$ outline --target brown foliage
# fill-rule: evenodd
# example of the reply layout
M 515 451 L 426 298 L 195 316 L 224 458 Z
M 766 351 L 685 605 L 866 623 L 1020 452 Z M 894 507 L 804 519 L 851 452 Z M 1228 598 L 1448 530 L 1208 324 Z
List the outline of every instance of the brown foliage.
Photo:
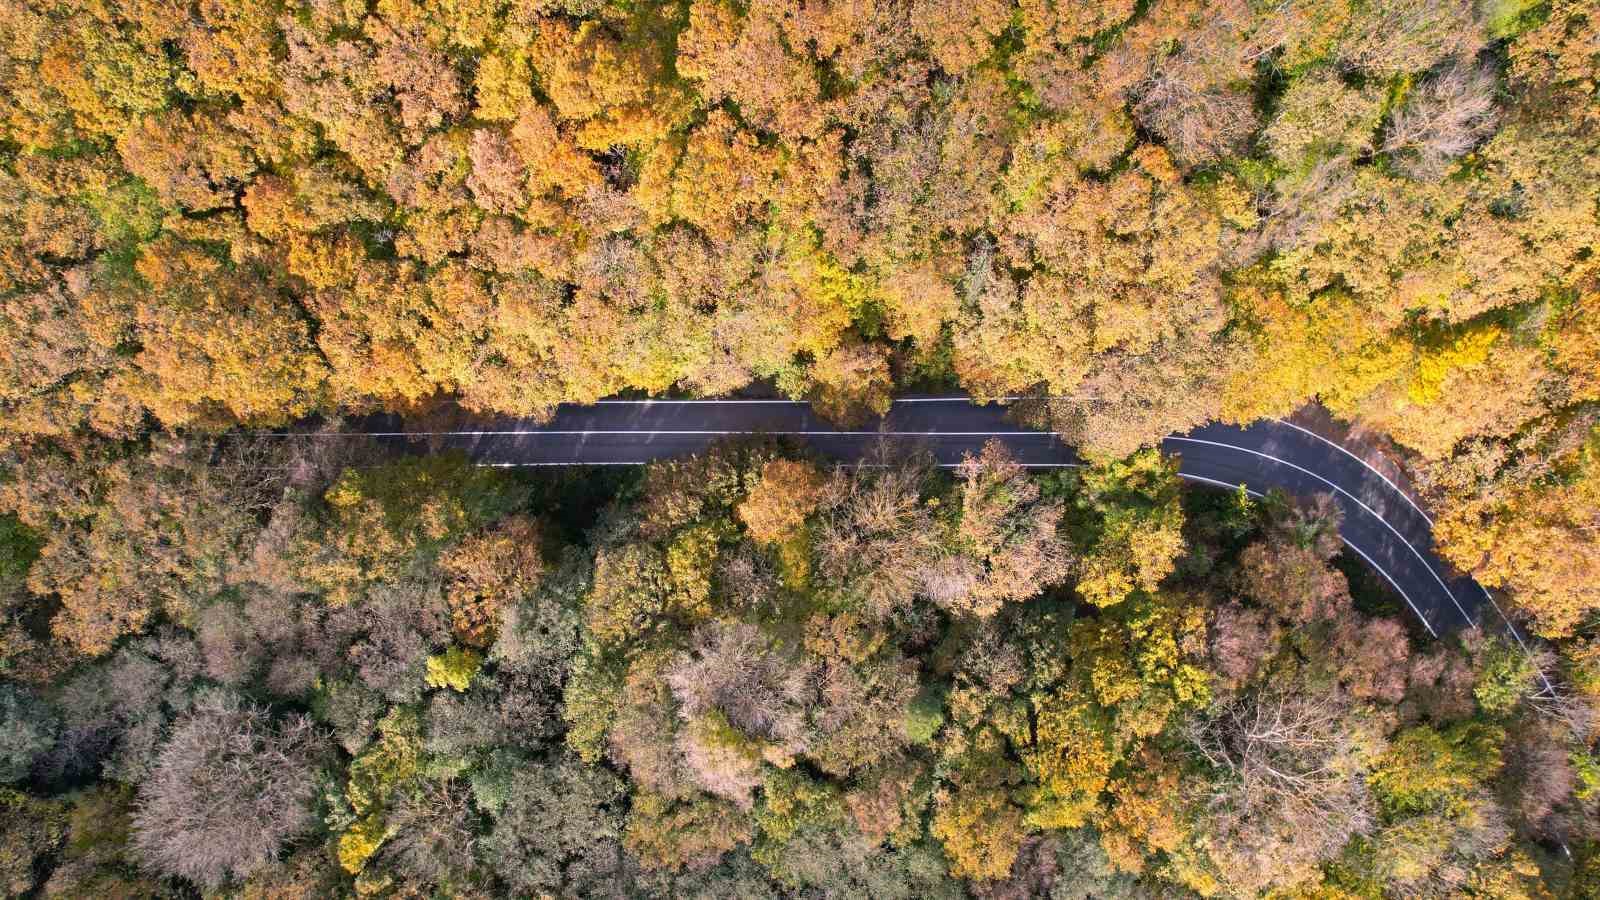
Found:
M 211 887 L 249 874 L 273 861 L 283 843 L 314 827 L 311 803 L 317 790 L 311 769 L 321 739 L 304 717 L 274 724 L 264 711 L 218 697 L 201 703 L 190 717 L 179 724 L 158 759 L 151 779 L 143 785 L 133 825 L 135 846 L 154 868 Z
M 921 579 L 936 556 L 936 536 L 930 512 L 919 495 L 925 471 L 921 460 L 912 458 L 865 478 L 855 477 L 843 470 L 835 472 L 824 487 L 816 549 L 821 574 L 835 581 L 843 592 L 859 598 L 869 612 L 882 616 L 909 603 L 921 587 Z
M 537 586 L 546 569 L 540 552 L 544 535 L 537 523 L 525 517 L 517 516 L 501 521 L 492 530 L 468 538 L 440 558 L 440 569 L 454 579 L 447 590 L 455 635 L 467 644 L 484 648 L 493 643 L 506 607 L 530 593 Z
M 1235 600 L 1215 608 L 1208 630 L 1211 664 L 1228 686 L 1235 688 L 1248 684 L 1258 673 L 1263 662 L 1275 653 L 1281 632 L 1269 611 L 1245 607 Z
M 86 444 L 31 454 L 15 479 L 4 486 L 4 504 L 47 537 L 40 560 L 29 570 L 29 585 L 36 594 L 60 596 L 62 607 L 51 627 L 58 638 L 83 653 L 102 654 L 123 634 L 140 632 L 159 611 L 182 616 L 227 584 L 260 527 L 256 518 L 282 488 L 281 465 L 270 453 L 260 459 L 236 458 L 237 465 L 211 465 L 212 444 L 162 436 L 147 454 L 119 458 Z
M 924 591 L 930 599 L 949 610 L 990 616 L 1005 603 L 1024 599 L 1067 579 L 1070 560 L 1070 547 L 1057 530 L 1063 510 L 1060 502 L 1040 500 L 1040 489 L 998 441 L 989 441 L 978 457 L 968 457 L 957 472 L 962 481 L 960 522 L 954 537 L 954 552 L 944 555 L 925 576 Z
M 735 511 L 753 539 L 761 543 L 772 543 L 781 540 L 802 524 L 819 502 L 823 479 L 823 475 L 808 463 L 779 459 L 766 463 L 761 471 L 759 480 Z
M 1311 694 L 1302 686 L 1281 685 L 1224 701 L 1191 723 L 1187 737 L 1197 756 L 1224 776 L 1196 799 L 1204 813 L 1203 823 L 1226 882 L 1238 890 L 1252 891 L 1302 881 L 1355 835 L 1367 833 L 1375 826 L 1375 809 L 1364 778 L 1375 754 L 1376 728 L 1337 694 Z
M 1458 63 L 1432 77 L 1417 88 L 1404 105 L 1392 112 L 1380 149 L 1388 153 L 1405 154 L 1413 171 L 1422 177 L 1437 177 L 1443 174 L 1447 165 L 1465 154 L 1494 131 L 1498 117 L 1494 102 L 1495 80 L 1492 70 L 1481 67 L 1474 68 Z

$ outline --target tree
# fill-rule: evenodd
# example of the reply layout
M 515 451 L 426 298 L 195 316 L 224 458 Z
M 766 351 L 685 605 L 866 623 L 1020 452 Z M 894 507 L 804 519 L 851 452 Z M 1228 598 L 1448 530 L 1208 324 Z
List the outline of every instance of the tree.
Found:
M 309 412 L 319 404 L 323 377 L 322 360 L 311 350 L 307 325 L 288 305 L 277 301 L 273 274 L 248 272 L 219 277 L 224 264 L 195 247 L 168 240 L 146 245 L 135 269 L 143 282 L 133 309 L 133 334 L 142 346 L 135 360 L 138 373 L 129 385 L 130 394 L 168 425 L 279 424 Z
M 1468 721 L 1440 730 L 1421 725 L 1399 734 L 1371 778 L 1388 826 L 1373 838 L 1369 850 L 1357 860 L 1373 877 L 1419 894 L 1458 891 L 1469 879 L 1481 875 L 1492 881 L 1496 858 L 1505 855 L 1511 836 L 1504 811 L 1489 795 L 1482 784 L 1501 767 L 1503 731 L 1481 722 Z
M 951 872 L 959 877 L 988 880 L 1001 878 L 1008 874 L 1021 849 L 1028 829 L 1023 810 L 1009 800 L 1009 787 L 1016 779 L 1015 768 L 997 754 L 999 736 L 990 731 L 982 731 L 978 736 L 968 754 L 955 762 L 952 784 L 937 791 L 930 833 L 941 841 L 952 864 Z
M 543 533 L 538 524 L 525 517 L 515 515 L 500 522 L 490 531 L 470 537 L 440 557 L 440 568 L 455 579 L 446 594 L 451 607 L 454 630 L 459 637 L 474 646 L 485 647 L 495 640 L 506 608 L 529 594 L 538 584 L 545 570 L 542 554 Z
M 517 770 L 510 784 L 507 803 L 497 814 L 484 843 L 487 859 L 506 885 L 516 891 L 577 892 L 600 889 L 618 876 L 623 863 L 621 852 L 624 786 L 621 780 L 603 770 L 588 766 L 571 757 L 559 757 Z
M 1463 802 L 1472 791 L 1500 768 L 1502 761 L 1500 745 L 1505 733 L 1494 726 L 1468 721 L 1440 730 L 1427 726 L 1416 726 L 1401 733 L 1375 768 L 1370 780 L 1385 813 L 1392 817 L 1402 817 L 1455 806 Z
M 844 426 L 858 427 L 872 417 L 880 416 L 887 412 L 892 402 L 888 354 L 880 348 L 860 342 L 848 342 L 835 347 L 819 358 L 807 374 L 812 384 L 808 397 L 821 416 Z
M 978 457 L 967 456 L 957 474 L 962 478 L 960 519 L 953 536 L 953 550 L 937 561 L 925 580 L 924 590 L 935 603 L 952 610 L 990 616 L 1004 603 L 1024 599 L 1067 579 L 1071 550 L 1057 530 L 1063 511 L 1061 502 L 1041 499 L 1041 491 L 998 441 L 989 441 Z
M 584 605 L 586 629 L 599 640 L 608 643 L 622 643 L 649 629 L 655 618 L 665 611 L 668 577 L 663 555 L 649 544 L 633 543 L 598 552 L 596 559 L 593 588 Z
M 685 115 L 691 98 L 671 73 L 671 39 L 678 27 L 666 10 L 643 10 L 615 23 L 588 20 L 576 26 L 554 19 L 542 21 L 536 30 L 530 56 L 560 117 L 578 123 L 577 138 L 580 146 L 601 151 L 614 144 L 648 144 L 665 135 Z
M 12 895 L 22 895 L 34 891 L 39 885 L 38 872 L 51 854 L 55 853 L 64 841 L 66 829 L 64 810 L 48 801 L 42 801 L 11 789 L 0 789 L 0 809 L 4 810 L 9 826 L 0 845 L 0 881 Z
M 1276 158 L 1286 165 L 1294 166 L 1319 157 L 1361 153 L 1371 149 L 1382 112 L 1383 97 L 1375 87 L 1351 88 L 1333 68 L 1316 68 L 1291 81 L 1281 99 L 1277 114 L 1262 134 Z
M 1009 23 L 1011 11 L 1010 4 L 996 0 L 967 4 L 952 3 L 947 0 L 920 0 L 911 12 L 912 26 L 942 70 L 951 75 L 961 75 L 984 60 L 992 51 L 994 41 Z
M 730 116 L 716 109 L 684 142 L 665 142 L 657 146 L 640 176 L 639 201 L 657 222 L 681 219 L 699 227 L 712 241 L 721 244 L 731 241 L 746 224 L 763 220 L 773 194 L 779 159 L 773 151 L 761 147 L 754 134 L 741 130 Z
M 457 692 L 462 692 L 466 690 L 482 664 L 482 657 L 473 651 L 460 648 L 452 648 L 446 652 L 429 657 L 426 666 L 426 680 L 430 687 L 447 687 Z
M 1175 465 L 1152 451 L 1143 451 L 1124 461 L 1109 463 L 1086 472 L 1076 503 L 1092 523 L 1085 531 L 1093 535 L 1083 556 L 1077 588 L 1079 593 L 1096 606 L 1115 606 L 1136 591 L 1153 594 L 1172 569 L 1182 548 L 1182 511 L 1179 505 Z
M 624 837 L 625 846 L 648 868 L 682 869 L 687 866 L 697 868 L 710 865 L 738 845 L 751 839 L 753 832 L 749 816 L 727 801 L 706 797 L 674 802 L 653 793 L 634 793 Z
M 814 467 L 806 463 L 776 458 L 763 465 L 759 479 L 736 510 L 752 539 L 760 543 L 772 543 L 782 540 L 803 524 L 820 499 L 823 477 Z
M 936 536 L 929 510 L 920 497 L 925 461 L 913 458 L 862 478 L 837 470 L 824 488 L 815 547 L 819 572 L 846 598 L 873 615 L 883 616 L 910 603 L 921 586 L 920 577 L 934 560 Z
M 389 834 L 367 872 L 383 872 L 384 881 L 398 873 L 410 884 L 435 885 L 446 891 L 481 882 L 483 876 L 478 858 L 476 820 L 465 785 L 455 781 L 425 780 L 415 790 L 399 793 L 386 814 L 386 830 Z
M 330 589 L 330 598 L 336 603 L 355 595 L 371 583 L 397 579 L 432 562 L 444 548 L 468 534 L 472 529 L 505 513 L 520 500 L 514 487 L 499 473 L 469 465 L 464 456 L 448 454 L 404 459 L 369 469 L 347 468 L 322 496 L 327 514 L 316 542 L 302 550 L 309 559 L 307 576 Z
M 1195 753 L 1212 771 L 1211 778 L 1192 787 L 1212 856 L 1225 881 L 1238 890 L 1260 890 L 1304 881 L 1354 837 L 1373 830 L 1376 810 L 1366 779 L 1382 749 L 1380 728 L 1338 693 L 1319 694 L 1299 684 L 1265 688 L 1224 701 L 1190 719 L 1184 735 Z
M 811 710 L 805 753 L 822 771 L 838 778 L 878 763 L 902 750 L 909 740 L 904 727 L 907 712 L 919 691 L 916 663 L 896 652 L 885 651 L 858 663 L 836 658 L 824 661 L 817 676 L 818 701 Z
M 1207 630 L 1210 647 L 1211 668 L 1227 688 L 1237 688 L 1248 684 L 1262 671 L 1263 665 L 1276 651 L 1281 632 L 1269 611 L 1246 607 L 1234 601 L 1215 608 Z
M 1336 54 L 1347 64 L 1383 75 L 1394 75 L 1427 70 L 1437 61 L 1450 57 L 1469 58 L 1483 45 L 1484 37 L 1475 8 L 1436 0 L 1386 0 L 1356 9 L 1336 47 Z
M 820 89 L 814 69 L 803 50 L 795 53 L 805 42 L 785 43 L 785 28 L 793 28 L 793 20 L 775 3 L 755 3 L 741 16 L 737 7 L 719 0 L 697 0 L 690 8 L 688 27 L 679 39 L 678 72 L 701 83 L 699 92 L 708 100 L 732 99 L 751 123 L 761 129 L 797 139 L 814 133 L 820 120 Z
M 122 635 L 140 632 L 158 613 L 185 616 L 224 585 L 231 572 L 242 563 L 261 527 L 256 517 L 275 501 L 283 486 L 282 460 L 270 451 L 259 457 L 225 450 L 221 465 L 210 465 L 217 447 L 209 441 L 164 436 L 154 439 L 148 453 L 124 453 L 91 444 L 61 446 L 31 454 L 14 479 L 0 490 L 21 521 L 48 537 L 28 574 L 29 589 L 42 596 L 59 595 L 63 605 L 52 626 L 56 635 L 80 653 L 102 654 Z
M 54 745 L 57 720 L 52 709 L 31 693 L 11 684 L 0 684 L 0 782 L 13 783 L 27 779 L 36 760 Z
M 1436 529 L 1443 554 L 1487 585 L 1508 588 L 1517 605 L 1533 615 L 1539 631 L 1553 637 L 1569 633 L 1588 611 L 1600 606 L 1600 596 L 1585 574 L 1594 566 L 1594 543 L 1585 536 L 1592 530 L 1594 505 L 1600 489 L 1600 445 L 1592 437 L 1569 454 L 1562 454 L 1547 463 L 1546 475 L 1535 468 L 1531 478 L 1511 469 L 1478 496 L 1465 496 L 1445 508 Z
M 678 657 L 665 676 L 678 702 L 678 713 L 687 725 L 680 733 L 679 749 L 704 790 L 749 807 L 749 790 L 760 784 L 759 767 L 762 757 L 792 766 L 794 755 L 804 747 L 805 712 L 812 699 L 812 673 L 806 664 L 770 640 L 755 625 L 709 625 L 701 629 L 691 652 Z
M 343 827 L 336 841 L 336 854 L 341 867 L 349 874 L 360 875 L 395 830 L 389 822 L 390 811 L 403 796 L 418 789 L 422 761 L 419 718 L 413 708 L 394 707 L 376 723 L 378 736 L 350 762 L 343 794 L 340 823 Z
M 213 694 L 200 701 L 191 715 L 179 723 L 159 755 L 150 779 L 140 788 L 138 808 L 133 818 L 133 841 L 143 859 L 157 870 L 211 888 L 245 876 L 271 862 L 284 844 L 314 826 L 312 803 L 318 790 L 314 770 L 321 737 L 303 716 L 275 723 L 266 711 L 222 694 Z
M 1249 97 L 1234 87 L 1261 49 L 1249 42 L 1249 11 L 1243 2 L 1210 6 L 1170 0 L 1156 5 L 1152 14 L 1131 29 L 1111 64 L 1114 78 L 1134 81 L 1129 90 L 1137 99 L 1133 110 L 1144 125 L 1163 137 L 1178 158 L 1194 165 L 1231 152 L 1256 127 Z M 1182 35 L 1177 51 L 1168 57 L 1160 48 L 1168 35 Z M 1147 69 L 1137 77 L 1115 73 L 1118 67 Z
M 1338 532 L 1342 516 L 1329 495 L 1320 495 L 1306 505 L 1290 502 L 1270 525 L 1265 539 L 1246 548 L 1241 558 L 1244 587 L 1252 597 L 1262 602 L 1284 621 L 1299 625 L 1328 620 L 1347 613 L 1350 605 L 1349 586 L 1343 574 L 1331 566 L 1331 557 L 1343 547 Z
M 1470 68 L 1458 63 L 1423 83 L 1389 119 L 1381 146 L 1383 152 L 1412 156 L 1411 170 L 1424 177 L 1441 175 L 1449 163 L 1466 153 L 1494 131 L 1496 120 L 1494 100 L 1495 83 L 1493 73 L 1483 68 Z
M 1074 691 L 1054 693 L 1034 701 L 1037 722 L 1033 747 L 1022 758 L 1038 784 L 1029 797 L 1030 816 L 1034 825 L 1043 828 L 1075 828 L 1084 825 L 1090 813 L 1098 807 L 1101 793 L 1107 785 L 1113 768 L 1120 759 L 1121 747 L 1115 734 L 1113 718 L 1091 698 Z

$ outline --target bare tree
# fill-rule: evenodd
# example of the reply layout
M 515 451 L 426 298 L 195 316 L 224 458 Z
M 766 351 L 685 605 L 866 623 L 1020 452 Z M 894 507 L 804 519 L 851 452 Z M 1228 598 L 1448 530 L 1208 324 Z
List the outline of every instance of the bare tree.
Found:
M 393 834 L 380 851 L 384 859 L 415 883 L 439 886 L 446 894 L 477 879 L 478 828 L 468 789 L 460 782 L 427 780 L 415 792 L 401 792 L 395 805 L 388 813 L 387 825 Z
M 896 458 L 893 450 L 884 445 L 864 462 L 883 469 L 873 473 L 838 470 L 823 487 L 821 502 L 821 528 L 817 543 L 820 572 L 849 594 L 859 598 L 873 614 L 886 615 L 908 604 L 923 586 L 923 576 L 938 554 L 937 535 L 930 512 L 921 499 L 920 489 L 927 472 L 927 460 L 923 456 L 904 454 Z
M 962 480 L 960 524 L 957 529 L 957 548 L 924 571 L 922 592 L 939 605 L 954 612 L 988 616 L 999 610 L 1003 603 L 1024 599 L 1063 581 L 1069 573 L 1071 550 L 1056 528 L 1063 511 L 1059 501 L 1041 499 L 1041 491 L 998 441 L 990 440 L 977 457 L 967 456 L 958 472 Z
M 1496 87 L 1494 72 L 1485 66 L 1456 62 L 1421 84 L 1393 114 L 1385 132 L 1382 150 L 1398 157 L 1410 174 L 1420 178 L 1437 178 L 1443 175 L 1451 162 L 1469 152 L 1496 129 L 1498 115 L 1494 101 Z
M 715 710 L 726 716 L 730 724 L 753 737 L 783 742 L 795 741 L 803 730 L 805 713 L 814 693 L 809 668 L 792 655 L 783 652 L 755 626 L 747 624 L 718 624 L 701 629 L 694 652 L 681 655 L 665 676 L 680 704 L 681 715 L 687 719 Z
M 1235 885 L 1247 894 L 1293 880 L 1339 850 L 1352 835 L 1368 833 L 1375 824 L 1374 806 L 1364 777 L 1380 741 L 1375 729 L 1337 694 L 1316 692 L 1298 684 L 1231 698 L 1187 723 L 1186 737 L 1195 754 L 1216 773 L 1196 799 L 1207 819 L 1213 854 Z
M 678 735 L 678 750 L 704 788 L 747 806 L 750 792 L 760 783 L 759 769 L 760 751 L 765 745 L 786 755 L 801 752 L 807 709 L 815 698 L 811 668 L 777 646 L 754 625 L 716 623 L 700 630 L 694 651 L 680 655 L 665 675 L 679 704 L 678 711 L 687 724 Z
M 32 692 L 8 683 L 0 685 L 0 782 L 17 782 L 27 777 L 35 761 L 53 747 L 57 724 L 55 713 Z
M 1276 652 L 1282 631 L 1267 610 L 1242 606 L 1237 600 L 1214 607 L 1208 631 L 1209 650 L 1212 666 L 1226 687 L 1236 689 L 1250 682 L 1259 672 L 1263 663 Z
M 1257 122 L 1252 96 L 1237 84 L 1248 79 L 1251 64 L 1268 49 L 1274 39 L 1266 34 L 1252 35 L 1249 7 L 1241 2 L 1214 3 L 1198 27 L 1183 29 L 1172 54 L 1150 53 L 1142 61 L 1144 76 L 1132 85 L 1133 113 L 1140 123 L 1162 137 L 1174 156 L 1185 165 L 1202 165 L 1237 150 L 1256 128 Z M 1136 57 L 1144 49 L 1136 44 L 1122 52 Z
M 1140 121 L 1165 139 L 1175 156 L 1188 164 L 1202 164 L 1232 152 L 1249 136 L 1257 124 L 1251 96 L 1243 91 L 1194 83 L 1185 77 L 1187 69 L 1181 65 L 1155 73 L 1143 86 L 1133 110 Z
M 1421 71 L 1450 56 L 1469 57 L 1485 46 L 1485 35 L 1473 3 L 1456 0 L 1374 0 L 1363 5 L 1340 40 L 1336 52 L 1343 65 L 1385 76 Z M 1290 5 L 1314 9 L 1316 0 Z
M 200 698 L 193 713 L 179 724 L 158 757 L 151 777 L 142 785 L 133 824 L 133 845 L 149 866 L 166 874 L 186 878 L 204 887 L 215 888 L 232 878 L 241 878 L 271 862 L 285 843 L 316 825 L 311 805 L 317 791 L 313 768 L 323 740 L 304 715 L 275 723 L 266 711 L 217 692 Z
M 1570 837 L 1581 815 L 1573 798 L 1578 779 L 1570 751 L 1570 733 L 1562 722 L 1529 715 L 1518 722 L 1517 727 L 1509 729 L 1505 750 L 1504 788 L 1500 792 L 1506 810 L 1513 818 L 1520 832 L 1545 840 L 1563 842 Z

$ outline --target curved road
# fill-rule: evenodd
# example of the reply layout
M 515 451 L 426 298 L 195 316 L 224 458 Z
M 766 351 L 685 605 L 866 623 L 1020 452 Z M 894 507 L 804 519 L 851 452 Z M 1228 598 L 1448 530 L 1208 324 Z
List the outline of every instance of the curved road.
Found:
M 1023 429 L 1007 420 L 1002 405 L 976 405 L 964 397 L 912 397 L 897 399 L 883 419 L 858 430 L 841 430 L 816 416 L 805 402 L 781 400 L 610 400 L 587 406 L 562 406 L 546 424 L 523 419 L 497 419 L 469 430 L 408 431 L 398 418 L 379 416 L 361 420 L 359 431 L 384 442 L 425 440 L 433 449 L 461 449 L 481 464 L 506 466 L 633 465 L 698 451 L 727 436 L 760 434 L 792 437 L 831 457 L 855 460 L 882 435 L 927 448 L 942 466 L 954 466 L 993 437 L 1004 442 L 1023 465 L 1039 468 L 1082 465 L 1078 457 L 1053 434 Z M 1343 511 L 1342 539 L 1393 586 L 1434 636 L 1471 624 L 1506 628 L 1520 644 L 1523 639 L 1480 585 L 1451 571 L 1435 553 L 1431 520 L 1397 485 L 1339 445 L 1288 422 L 1264 419 L 1245 428 L 1215 424 L 1163 440 L 1163 450 L 1178 457 L 1180 475 L 1193 481 L 1227 488 L 1243 484 L 1254 495 L 1276 487 L 1296 495 L 1331 493 Z

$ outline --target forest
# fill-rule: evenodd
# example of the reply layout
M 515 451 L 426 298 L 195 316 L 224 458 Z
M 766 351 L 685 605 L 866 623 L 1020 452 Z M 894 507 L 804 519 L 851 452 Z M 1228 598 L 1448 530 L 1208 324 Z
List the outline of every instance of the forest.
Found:
M 58 897 L 1028 897 L 1600 897 L 1600 2 L 1566 0 L 0 0 L 0 878 L 8 895 Z M 1019 424 L 1055 432 L 1094 463 L 1080 472 L 1024 472 L 998 444 L 945 472 L 911 448 L 885 444 L 873 466 L 842 466 L 794 446 L 754 440 L 639 469 L 511 472 L 448 455 L 395 455 L 340 430 L 355 415 L 548 417 L 557 405 L 620 396 L 797 398 L 846 428 L 870 421 L 898 394 L 935 391 L 1006 403 Z M 1196 425 L 1289 416 L 1312 407 L 1404 469 L 1449 564 L 1491 590 L 1531 639 L 1531 654 L 1496 630 L 1430 637 L 1370 570 L 1342 552 L 1330 499 L 1184 488 L 1154 443 Z
M 34 454 L 6 489 L 18 512 L 6 560 L 12 594 L 117 590 L 125 613 L 41 643 L 17 620 L 4 637 L 1 871 L 12 894 L 52 897 L 668 897 L 1011 898 L 1591 896 L 1600 886 L 1600 761 L 1586 747 L 1600 702 L 1600 655 L 1575 653 L 1563 660 L 1575 692 L 1558 702 L 1538 694 L 1534 659 L 1503 637 L 1471 630 L 1435 641 L 1339 552 L 1338 511 L 1327 499 L 1181 489 L 1172 460 L 1147 450 L 1085 470 L 1029 475 L 995 442 L 954 472 L 887 444 L 868 466 L 830 465 L 772 442 L 743 443 L 643 468 L 542 473 L 476 467 L 458 454 L 402 457 L 352 442 L 160 439 L 135 457 Z M 38 551 L 66 532 L 85 556 L 70 563 Z

